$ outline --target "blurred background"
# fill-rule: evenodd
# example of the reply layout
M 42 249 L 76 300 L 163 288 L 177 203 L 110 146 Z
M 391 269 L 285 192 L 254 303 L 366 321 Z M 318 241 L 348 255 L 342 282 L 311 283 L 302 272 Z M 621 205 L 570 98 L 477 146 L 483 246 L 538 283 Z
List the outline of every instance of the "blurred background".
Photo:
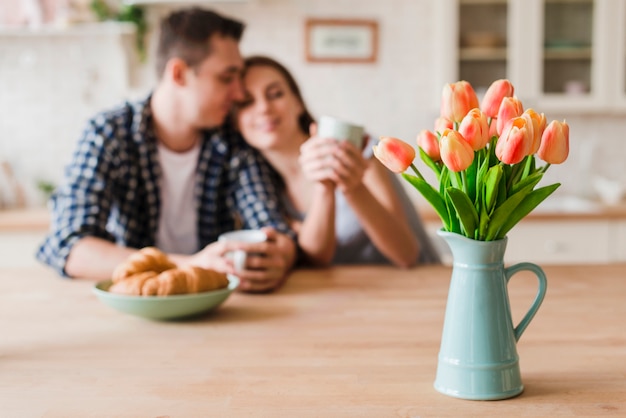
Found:
M 486 0 L 232 0 L 212 1 L 142 0 L 130 3 L 119 0 L 2 0 L 0 7 L 0 208 L 43 206 L 47 194 L 61 180 L 64 167 L 88 117 L 123 100 L 145 96 L 155 82 L 153 46 L 159 19 L 175 8 L 196 3 L 239 19 L 248 24 L 241 45 L 243 54 L 265 54 L 279 59 L 293 72 L 314 115 L 329 114 L 365 125 L 370 134 L 395 136 L 412 143 L 420 129 L 432 129 L 443 83 L 467 78 L 480 94 L 495 78 L 511 78 L 524 105 L 545 113 L 548 119 L 566 119 L 571 127 L 571 157 L 563 166 L 552 166 L 545 181 L 559 181 L 564 184 L 556 193 L 599 201 L 603 192 L 618 203 L 626 183 L 624 138 L 626 106 L 624 34 L 610 32 L 608 23 L 626 23 L 623 6 L 606 6 L 606 0 Z M 317 62 L 307 58 L 307 21 L 311 19 L 364 21 L 376 24 L 374 57 L 366 62 Z

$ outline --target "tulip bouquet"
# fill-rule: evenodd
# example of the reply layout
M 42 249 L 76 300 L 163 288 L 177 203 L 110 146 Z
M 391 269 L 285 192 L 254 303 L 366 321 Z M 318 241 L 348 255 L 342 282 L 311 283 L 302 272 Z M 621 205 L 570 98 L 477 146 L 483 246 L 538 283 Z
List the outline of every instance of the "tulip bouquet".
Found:
M 411 145 L 397 138 L 382 137 L 374 149 L 375 156 L 391 171 L 399 173 L 418 190 L 432 206 L 442 221 L 444 230 L 461 234 L 474 240 L 489 241 L 501 239 L 522 219 L 559 187 L 560 183 L 536 187 L 551 164 L 560 164 L 566 160 L 569 150 L 569 127 L 567 123 L 554 120 L 546 126 L 546 116 L 531 109 L 524 110 L 521 101 L 514 96 L 514 86 L 507 80 L 497 80 L 490 86 L 480 104 L 472 86 L 466 80 L 448 84 L 443 89 L 440 117 L 436 119 L 434 131 L 423 130 L 416 136 L 420 158 L 436 175 L 438 187 L 432 186 L 423 176 L 415 165 L 416 151 Z M 403 173 L 410 167 L 415 175 Z M 542 165 L 536 157 L 543 161 Z

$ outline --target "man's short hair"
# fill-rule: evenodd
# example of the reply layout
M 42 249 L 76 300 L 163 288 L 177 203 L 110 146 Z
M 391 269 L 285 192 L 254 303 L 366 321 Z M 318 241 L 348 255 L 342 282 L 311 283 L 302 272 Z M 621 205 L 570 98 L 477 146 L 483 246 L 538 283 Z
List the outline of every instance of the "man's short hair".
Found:
M 159 78 L 163 75 L 167 62 L 171 59 L 176 57 L 182 59 L 189 67 L 196 67 L 211 53 L 210 40 L 215 35 L 233 38 L 234 40 L 239 41 L 244 29 L 244 24 L 239 21 L 222 16 L 212 11 L 196 7 L 192 7 L 173 12 L 162 20 L 157 52 L 156 69 Z

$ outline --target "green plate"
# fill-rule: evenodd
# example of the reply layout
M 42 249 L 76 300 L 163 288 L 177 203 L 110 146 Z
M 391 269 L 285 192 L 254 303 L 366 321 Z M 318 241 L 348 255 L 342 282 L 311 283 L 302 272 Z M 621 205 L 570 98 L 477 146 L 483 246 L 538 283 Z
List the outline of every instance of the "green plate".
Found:
M 107 292 L 112 283 L 111 279 L 97 283 L 93 288 L 94 294 L 105 304 L 112 308 L 122 312 L 146 318 L 160 320 L 180 318 L 199 314 L 215 308 L 222 304 L 239 285 L 239 278 L 229 275 L 229 286 L 223 289 L 201 293 L 165 296 L 131 296 Z

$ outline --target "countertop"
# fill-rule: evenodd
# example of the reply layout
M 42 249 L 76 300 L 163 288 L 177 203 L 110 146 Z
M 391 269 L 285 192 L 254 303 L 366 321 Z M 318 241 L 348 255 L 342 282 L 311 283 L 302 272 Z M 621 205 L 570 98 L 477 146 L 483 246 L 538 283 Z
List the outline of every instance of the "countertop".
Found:
M 576 199 L 569 201 L 563 199 L 555 200 L 555 205 L 548 199 L 544 206 L 536 209 L 527 216 L 524 220 L 543 220 L 552 221 L 557 219 L 562 220 L 581 220 L 626 219 L 626 202 L 615 205 L 608 205 Z M 33 231 L 37 230 L 46 231 L 49 225 L 49 214 L 47 208 L 38 208 L 11 210 L 0 210 L 0 231 Z M 434 222 L 439 221 L 438 216 L 426 201 L 419 203 L 418 209 L 425 222 Z
M 515 417 L 626 416 L 626 335 L 622 321 L 626 314 L 626 264 L 602 266 L 547 266 L 548 290 L 543 304 L 517 345 L 525 391 L 518 397 L 501 401 L 465 401 L 439 394 L 433 387 L 451 268 L 440 266 L 421 267 L 408 270 L 368 266 L 296 271 L 280 291 L 265 295 L 234 294 L 216 311 L 190 320 L 154 322 L 122 314 L 99 302 L 91 291 L 92 282 L 61 279 L 44 267 L 0 268 L 0 403 L 3 416 L 12 417 L 266 417 L 377 417 Z M 514 320 L 518 321 L 536 293 L 534 278 L 521 274 L 510 281 L 509 288 Z

